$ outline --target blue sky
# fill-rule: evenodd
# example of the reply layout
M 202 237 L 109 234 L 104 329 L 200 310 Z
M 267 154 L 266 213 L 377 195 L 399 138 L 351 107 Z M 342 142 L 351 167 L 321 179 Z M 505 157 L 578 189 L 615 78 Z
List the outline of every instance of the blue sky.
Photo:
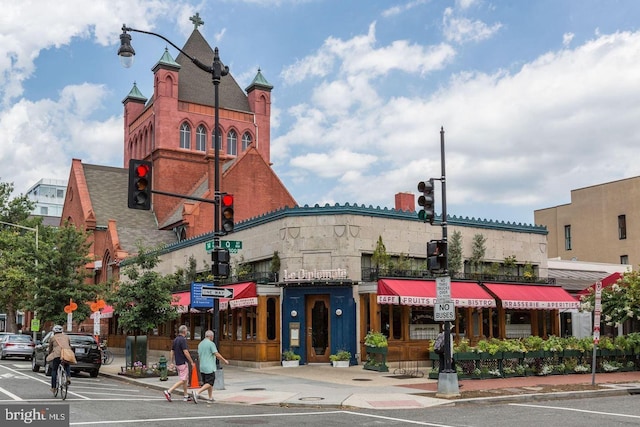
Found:
M 639 175 L 640 107 L 640 2 L 633 0 L 544 0 L 534 1 L 436 0 L 387 1 L 305 0 L 231 0 L 203 1 L 172 0 L 58 0 L 24 0 L 3 5 L 0 32 L 0 180 L 12 182 L 20 194 L 41 178 L 67 179 L 72 157 L 88 163 L 123 167 L 122 100 L 135 82 L 146 97 L 152 96 L 152 69 L 167 44 L 156 37 L 132 33 L 136 56 L 132 69 L 122 68 L 116 55 L 122 24 L 163 34 L 181 47 L 194 27 L 188 19 L 197 11 L 206 24 L 199 29 L 212 47 L 219 46 L 221 59 L 244 89 L 259 69 L 274 88 L 272 94 L 272 162 L 275 170 L 299 204 L 352 203 L 392 208 L 396 192 L 416 192 L 417 181 L 440 176 L 440 126 L 445 128 L 447 191 L 447 210 L 450 215 L 533 224 L 533 210 L 570 202 L 570 190 Z M 436 212 L 441 212 L 440 187 L 436 186 Z

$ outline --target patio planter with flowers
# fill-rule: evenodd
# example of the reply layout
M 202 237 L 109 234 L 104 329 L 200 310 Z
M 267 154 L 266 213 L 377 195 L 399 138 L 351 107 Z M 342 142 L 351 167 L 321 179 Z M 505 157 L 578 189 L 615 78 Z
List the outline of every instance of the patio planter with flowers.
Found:
M 367 355 L 367 359 L 363 366 L 364 369 L 382 372 L 388 372 L 389 369 L 386 363 L 386 359 L 388 352 L 388 342 L 386 336 L 380 332 L 369 331 L 365 337 L 364 341 L 365 347 L 365 351 Z

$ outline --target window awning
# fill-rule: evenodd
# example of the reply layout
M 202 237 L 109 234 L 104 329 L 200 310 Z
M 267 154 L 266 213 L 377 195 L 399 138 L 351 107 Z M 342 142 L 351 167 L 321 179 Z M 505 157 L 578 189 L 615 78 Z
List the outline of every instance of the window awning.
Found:
M 246 282 L 222 287 L 228 289 L 233 289 L 234 293 L 233 299 L 221 298 L 219 304 L 219 310 L 226 310 L 229 306 L 232 309 L 243 307 L 254 306 L 258 305 L 257 291 L 255 282 Z
M 173 293 L 173 300 L 171 303 L 171 305 L 177 306 L 177 311 L 180 313 L 184 313 L 188 312 L 188 308 L 190 304 L 190 292 L 182 292 L 178 293 Z
M 382 279 L 378 281 L 377 294 L 377 302 L 380 304 L 395 304 L 419 306 L 434 306 L 436 302 L 436 281 L 417 280 Z M 496 301 L 491 295 L 476 283 L 468 282 L 455 282 L 451 281 L 451 296 L 455 307 L 496 307 Z
M 561 287 L 555 286 L 531 285 L 503 284 L 484 283 L 485 287 L 499 299 L 502 301 L 503 308 L 508 309 L 523 309 L 527 310 L 534 309 L 546 310 L 555 309 L 575 309 L 579 308 L 579 302 L 565 290 Z
M 109 305 L 105 305 L 105 306 L 100 312 L 100 318 L 103 319 L 108 318 L 112 318 L 113 316 L 113 307 Z M 95 313 L 92 313 L 90 316 L 91 320 L 95 318 Z
M 621 279 L 623 275 L 617 272 L 615 272 L 601 280 L 602 288 L 605 288 L 611 286 L 616 283 L 620 279 Z M 577 293 L 579 297 L 583 295 L 588 295 L 592 290 L 595 291 L 596 283 Z

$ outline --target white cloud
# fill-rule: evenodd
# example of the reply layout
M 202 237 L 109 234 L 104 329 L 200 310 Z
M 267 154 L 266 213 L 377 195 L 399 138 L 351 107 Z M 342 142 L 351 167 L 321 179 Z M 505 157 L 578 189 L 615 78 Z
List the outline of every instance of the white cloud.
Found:
M 502 23 L 496 23 L 490 26 L 479 20 L 474 21 L 467 18 L 459 17 L 455 16 L 452 8 L 447 8 L 444 13 L 443 20 L 443 31 L 446 41 L 462 44 L 468 42 L 476 42 L 485 40 L 491 37 L 502 27 Z
M 568 33 L 563 34 L 563 43 L 562 41 L 563 46 L 568 47 L 576 34 L 570 32 Z
M 427 98 L 420 93 L 384 98 L 377 92 L 379 109 L 355 103 L 349 114 L 333 116 L 320 107 L 344 110 L 340 103 L 316 99 L 316 110 L 300 106 L 290 133 L 278 137 L 276 141 L 287 146 L 293 156 L 287 173 L 297 176 L 298 182 L 317 176 L 346 176 L 321 198 L 385 206 L 392 203 L 390 195 L 400 191 L 415 191 L 414 185 L 418 180 L 440 176 L 439 154 L 439 129 L 444 125 L 445 131 L 449 202 L 471 212 L 474 205 L 522 206 L 532 210 L 547 206 L 550 200 L 566 203 L 569 189 L 640 173 L 640 167 L 629 153 L 636 148 L 640 133 L 637 124 L 640 108 L 636 101 L 640 95 L 640 85 L 637 79 L 640 69 L 640 33 L 625 32 L 601 36 L 573 49 L 547 52 L 513 72 L 501 70 L 491 74 L 470 71 L 453 76 L 448 84 Z M 341 156 L 334 160 L 332 153 L 344 146 L 358 147 L 358 156 L 374 155 L 359 164 L 357 156 Z M 343 80 L 336 76 L 335 80 L 321 82 L 317 88 L 334 88 L 342 96 L 351 95 Z M 312 145 L 315 140 L 314 155 L 295 155 L 295 149 L 301 144 Z M 360 61 L 356 58 L 350 61 L 377 66 L 375 61 Z M 361 66 L 358 73 L 367 74 L 366 66 Z M 341 69 L 353 69 L 343 63 Z M 415 68 L 405 72 L 419 73 Z

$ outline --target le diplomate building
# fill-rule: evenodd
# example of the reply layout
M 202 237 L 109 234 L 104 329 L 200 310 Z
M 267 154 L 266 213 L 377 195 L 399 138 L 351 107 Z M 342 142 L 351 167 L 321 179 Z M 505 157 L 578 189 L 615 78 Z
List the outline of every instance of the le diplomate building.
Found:
M 435 338 L 440 324 L 435 317 L 436 279 L 425 269 L 426 242 L 442 237 L 439 222 L 428 225 L 417 219 L 413 194 L 397 193 L 394 209 L 349 205 L 299 206 L 270 166 L 271 92 L 273 88 L 259 70 L 251 84 L 242 90 L 229 72 L 220 82 L 220 140 L 217 145 L 221 163 L 220 191 L 235 194 L 235 232 L 226 238 L 241 245 L 232 247 L 233 276 L 222 285 L 235 291 L 232 299 L 220 300 L 218 340 L 221 352 L 237 363 L 260 365 L 280 362 L 282 350 L 291 349 L 302 356 L 302 363 L 329 362 L 329 355 L 343 349 L 351 352 L 354 364 L 366 358 L 362 340 L 368 331 L 380 331 L 389 337 L 389 360 L 427 360 L 427 340 Z M 449 217 L 449 234 L 460 232 L 463 265 L 452 278 L 450 290 L 457 334 L 475 340 L 484 337 L 512 337 L 559 334 L 559 311 L 577 307 L 577 300 L 547 279 L 547 232 L 544 227 L 455 217 Z M 73 158 L 62 219 L 91 232 L 92 279 L 96 284 L 119 276 L 121 265 L 136 253 L 138 242 L 149 248 L 162 245 L 159 272 L 170 274 L 194 258 L 198 272 L 208 271 L 211 258 L 206 245 L 212 240 L 213 204 L 154 194 L 150 211 L 127 209 L 128 169 L 87 164 Z M 124 99 L 124 166 L 133 158 L 152 161 L 153 189 L 211 200 L 214 194 L 214 93 L 210 74 L 203 72 L 181 53 L 174 60 L 167 49 L 153 67 L 153 95 L 147 99 L 135 85 Z M 186 284 L 175 292 L 181 319 L 155 327 L 147 342 L 150 352 L 167 351 L 180 323 L 188 324 L 191 333 L 190 346 L 195 349 L 205 330 L 214 326 L 210 300 L 197 293 L 207 283 Z M 108 335 L 110 347 L 125 347 L 125 337 L 110 306 L 101 310 L 101 335 Z M 182 50 L 206 63 L 212 63 L 214 52 L 198 30 L 198 22 Z M 469 262 L 475 237 L 484 236 L 486 250 L 480 267 Z M 379 241 L 383 241 L 390 261 L 382 264 L 373 256 Z

